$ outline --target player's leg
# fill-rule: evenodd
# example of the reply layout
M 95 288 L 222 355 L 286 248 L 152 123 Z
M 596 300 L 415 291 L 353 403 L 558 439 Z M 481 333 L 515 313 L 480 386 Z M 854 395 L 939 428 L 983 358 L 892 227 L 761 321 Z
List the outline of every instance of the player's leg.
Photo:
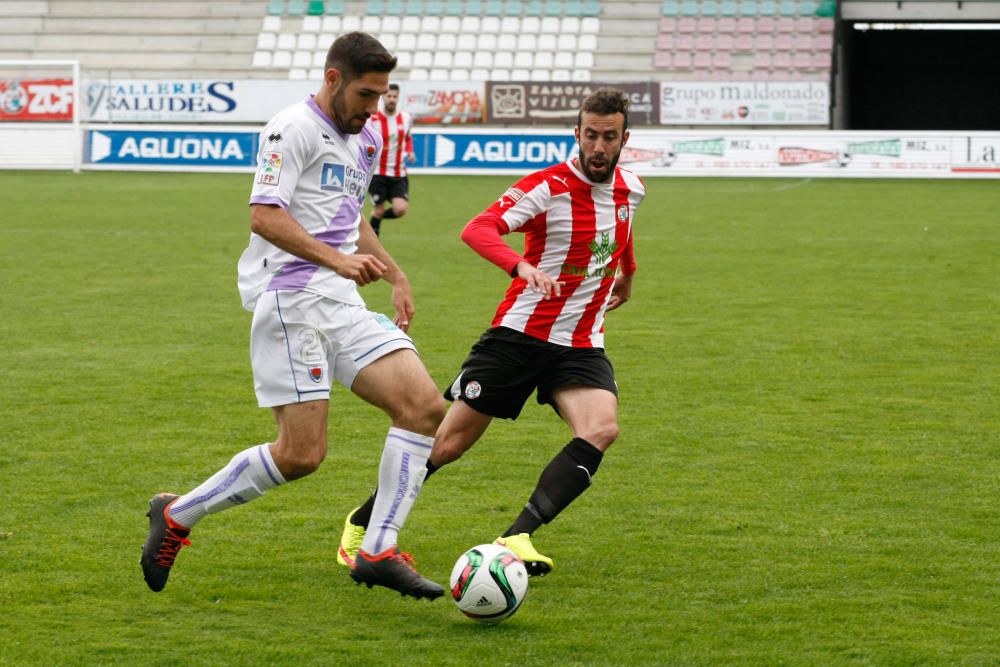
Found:
M 388 188 L 384 177 L 375 175 L 372 179 L 369 189 L 369 193 L 372 201 L 373 207 L 371 214 L 370 223 L 376 235 L 380 235 L 380 224 L 386 212 L 386 202 L 389 198 Z
M 433 435 L 444 416 L 445 404 L 407 336 L 383 316 L 377 316 L 378 327 L 374 330 L 367 324 L 359 325 L 351 358 L 337 359 L 345 367 L 338 371 L 338 378 L 358 396 L 387 413 L 392 423 L 386 438 L 379 469 L 379 484 L 389 491 L 377 498 L 372 514 L 374 527 L 364 538 L 353 564 L 351 576 L 359 583 L 384 586 L 415 597 L 438 598 L 444 591 L 439 585 L 422 577 L 412 566 L 412 557 L 398 550 L 397 537 L 418 493 L 426 471 L 426 462 L 433 443 Z M 350 368 L 351 363 L 364 365 L 356 369 Z
M 189 531 L 205 516 L 254 500 L 276 486 L 310 473 L 318 467 L 326 453 L 327 406 L 330 386 L 326 365 L 326 349 L 321 345 L 310 345 L 309 341 L 318 341 L 318 334 L 308 321 L 307 312 L 314 297 L 303 293 L 269 292 L 262 296 L 255 310 L 251 334 L 251 357 L 259 405 L 274 408 L 279 434 L 275 442 L 254 446 L 238 453 L 221 469 L 190 491 L 178 497 L 171 494 L 157 494 L 150 503 L 150 530 L 142 551 L 141 565 L 148 585 L 156 592 L 164 587 L 179 549 L 187 544 Z M 297 356 L 289 355 L 286 336 L 300 343 Z
M 424 483 L 441 467 L 457 459 L 475 443 L 485 432 L 493 418 L 477 411 L 459 400 L 454 403 L 445 416 L 435 435 L 434 445 L 427 461 Z M 377 488 L 362 505 L 354 509 L 346 518 L 338 551 L 337 559 L 340 564 L 348 566 L 353 565 L 355 554 L 362 546 L 377 498 Z
M 406 213 L 408 208 L 408 177 L 389 179 L 388 188 L 388 198 L 391 203 L 391 207 L 382 214 L 382 219 L 402 218 Z

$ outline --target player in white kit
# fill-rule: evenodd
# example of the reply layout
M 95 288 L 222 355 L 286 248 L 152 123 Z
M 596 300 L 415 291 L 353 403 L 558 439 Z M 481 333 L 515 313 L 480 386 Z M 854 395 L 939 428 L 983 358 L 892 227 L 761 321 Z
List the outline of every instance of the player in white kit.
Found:
M 239 263 L 239 289 L 244 307 L 254 313 L 251 334 L 251 359 L 258 404 L 273 410 L 279 430 L 276 440 L 240 451 L 227 465 L 185 495 L 158 494 L 150 501 L 150 533 L 143 547 L 141 563 L 145 580 L 152 591 L 162 590 L 180 548 L 189 544 L 189 531 L 206 515 L 249 502 L 270 489 L 316 471 L 327 452 L 328 402 L 333 379 L 392 418 L 380 465 L 380 486 L 407 495 L 421 484 L 434 435 L 447 407 L 405 333 L 414 312 L 410 283 L 360 214 L 373 168 L 381 149 L 381 138 L 365 125 L 375 111 L 397 61 L 372 36 L 357 32 L 338 37 L 328 52 L 323 84 L 317 94 L 278 113 L 262 132 L 257 171 L 250 200 L 252 235 Z M 373 554 L 367 566 L 353 575 L 358 583 L 384 586 L 415 597 L 440 597 L 443 588 L 419 575 L 409 556 L 394 546 Z M 356 287 L 382 279 L 391 283 L 395 319 L 368 311 Z M 381 477 L 382 468 L 396 475 L 391 479 Z M 404 479 L 399 470 L 413 470 Z
M 551 521 L 590 486 L 605 452 L 618 437 L 617 388 L 611 363 L 604 352 L 604 315 L 629 300 L 636 266 L 631 223 L 646 191 L 638 176 L 615 165 L 628 138 L 628 98 L 618 89 L 599 89 L 584 100 L 576 127 L 579 156 L 522 178 L 465 227 L 461 239 L 514 279 L 497 310 L 490 329 L 474 345 L 446 396 L 454 401 L 436 435 L 427 466 L 429 474 L 462 456 L 483 435 L 494 418 L 516 419 L 529 396 L 537 390 L 537 402 L 551 405 L 572 432 L 572 438 L 544 469 L 525 507 L 497 540 L 523 560 L 531 576 L 543 576 L 553 569 L 553 561 L 536 551 L 530 539 L 535 530 Z M 381 486 L 371 498 L 347 516 L 337 559 L 344 565 L 360 559 L 366 549 L 381 549 L 395 543 L 401 521 L 387 521 L 383 514 L 385 490 Z M 506 244 L 501 236 L 515 231 L 525 233 L 523 256 Z

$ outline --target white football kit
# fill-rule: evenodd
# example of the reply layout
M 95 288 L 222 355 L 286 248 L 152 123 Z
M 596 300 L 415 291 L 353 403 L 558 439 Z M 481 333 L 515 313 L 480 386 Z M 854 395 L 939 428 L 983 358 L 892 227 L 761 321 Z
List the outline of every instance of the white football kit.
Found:
M 249 245 L 239 260 L 239 289 L 244 308 L 255 312 L 251 333 L 251 354 L 257 397 L 262 408 L 329 398 L 331 375 L 349 389 L 357 373 L 367 364 L 400 348 L 414 349 L 411 339 L 385 316 L 367 310 L 355 282 L 282 250 L 256 234 L 251 234 Z M 383 140 L 367 126 L 357 135 L 342 133 L 311 97 L 278 113 L 262 132 L 250 204 L 275 205 L 285 209 L 309 234 L 347 255 L 356 253 L 362 205 Z

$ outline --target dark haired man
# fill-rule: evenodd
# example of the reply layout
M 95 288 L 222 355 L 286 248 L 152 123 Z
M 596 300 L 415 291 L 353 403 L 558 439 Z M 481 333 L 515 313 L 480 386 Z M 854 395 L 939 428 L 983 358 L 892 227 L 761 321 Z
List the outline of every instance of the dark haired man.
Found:
M 375 234 L 379 234 L 382 219 L 402 218 L 407 211 L 409 194 L 406 162 L 415 163 L 412 134 L 413 117 L 406 111 L 398 109 L 400 90 L 399 85 L 392 83 L 382 99 L 384 109 L 373 115 L 369 122 L 376 133 L 380 135 L 383 141 L 384 147 L 369 189 L 373 205 L 370 222 Z M 388 201 L 390 208 L 385 208 Z
M 575 131 L 579 156 L 521 179 L 463 229 L 462 240 L 514 278 L 489 328 L 474 346 L 445 396 L 454 402 L 436 434 L 427 467 L 429 474 L 462 456 L 481 437 L 494 418 L 516 419 L 529 395 L 537 389 L 537 402 L 550 404 L 569 427 L 573 437 L 543 471 L 525 508 L 496 541 L 520 556 L 532 576 L 546 575 L 553 567 L 552 560 L 536 551 L 529 537 L 542 525 L 551 521 L 590 485 L 604 454 L 617 437 L 617 388 L 612 367 L 603 350 L 604 315 L 630 299 L 635 264 L 631 223 L 646 190 L 638 176 L 616 166 L 628 136 L 628 98 L 618 89 L 600 89 L 584 100 Z M 382 488 L 348 516 L 338 552 L 339 563 L 361 562 L 368 549 L 382 550 L 393 543 L 403 520 L 383 514 Z M 523 257 L 506 244 L 500 236 L 515 231 L 526 233 Z
M 244 307 L 253 312 L 250 350 L 258 405 L 272 408 L 279 433 L 274 441 L 245 449 L 208 479 L 184 495 L 158 494 L 150 501 L 150 528 L 140 561 L 148 587 L 157 592 L 164 587 L 180 547 L 189 544 L 188 533 L 203 516 L 257 499 L 269 489 L 314 472 L 327 454 L 328 402 L 333 378 L 369 403 L 383 410 L 391 419 L 380 465 L 380 485 L 397 493 L 410 493 L 423 479 L 424 465 L 446 406 L 405 332 L 414 313 L 412 290 L 405 275 L 379 241 L 360 213 L 372 170 L 381 148 L 381 139 L 365 125 L 385 91 L 396 60 L 370 35 L 356 32 L 337 38 L 328 52 L 324 80 L 317 94 L 278 113 L 262 132 L 257 171 L 250 199 L 251 237 L 239 263 L 239 288 Z M 392 547 L 354 577 L 361 583 L 385 586 L 419 598 L 441 596 L 442 587 L 418 575 L 409 556 Z M 395 320 L 368 310 L 357 288 L 381 279 L 391 283 Z M 415 473 L 404 480 L 398 477 L 401 461 L 415 465 Z M 381 475 L 383 466 L 398 475 L 392 480 Z

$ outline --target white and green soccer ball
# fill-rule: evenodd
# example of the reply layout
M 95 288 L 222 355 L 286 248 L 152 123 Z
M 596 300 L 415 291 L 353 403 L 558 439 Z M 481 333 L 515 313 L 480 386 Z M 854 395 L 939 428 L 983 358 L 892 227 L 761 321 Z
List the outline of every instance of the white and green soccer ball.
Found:
M 450 579 L 451 594 L 459 609 L 467 616 L 479 622 L 495 624 L 509 618 L 521 605 L 526 595 L 528 586 L 528 575 L 523 562 L 508 548 L 495 544 L 483 544 L 471 548 L 459 557 L 453 568 Z

